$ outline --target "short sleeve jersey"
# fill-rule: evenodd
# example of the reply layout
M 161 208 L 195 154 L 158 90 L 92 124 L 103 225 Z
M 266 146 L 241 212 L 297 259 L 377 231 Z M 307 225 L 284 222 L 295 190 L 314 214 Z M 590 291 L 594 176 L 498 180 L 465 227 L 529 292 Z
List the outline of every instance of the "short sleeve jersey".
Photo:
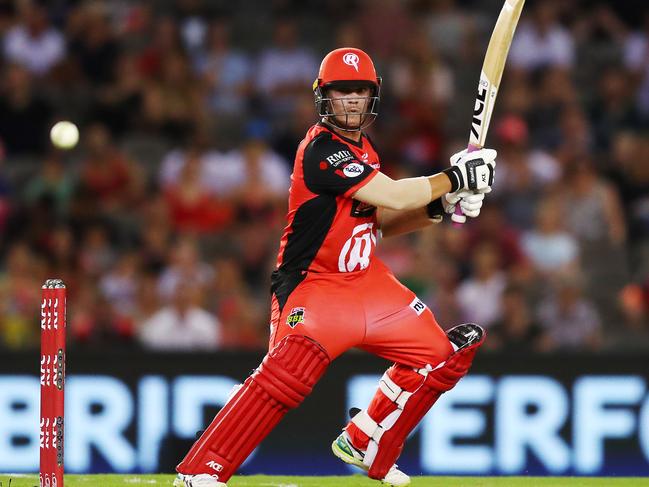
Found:
M 298 148 L 291 178 L 287 223 L 281 241 L 277 264 L 278 270 L 290 273 L 301 271 L 346 273 L 364 270 L 368 267 L 376 245 L 377 229 L 376 208 L 353 199 L 352 195 L 376 176 L 380 167 L 379 157 L 371 141 L 364 133 L 359 142 L 338 135 L 322 122 L 310 128 Z

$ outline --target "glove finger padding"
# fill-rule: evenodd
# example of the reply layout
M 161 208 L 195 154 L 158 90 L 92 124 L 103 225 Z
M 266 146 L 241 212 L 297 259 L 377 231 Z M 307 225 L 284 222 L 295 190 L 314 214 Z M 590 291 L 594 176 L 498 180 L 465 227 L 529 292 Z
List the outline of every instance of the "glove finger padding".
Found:
M 471 194 L 461 198 L 460 203 L 461 208 L 463 209 L 473 210 L 481 208 L 483 203 L 484 198 L 484 194 L 480 193 L 474 193 L 476 194 Z
M 461 199 L 459 203 L 462 210 L 464 214 L 472 218 L 476 218 L 480 213 L 484 198 L 484 193 L 473 193 Z
M 466 196 L 473 194 L 472 192 L 466 190 L 462 190 L 452 193 L 447 193 L 442 199 L 443 206 L 446 213 L 451 214 L 455 213 L 456 204 L 462 200 Z

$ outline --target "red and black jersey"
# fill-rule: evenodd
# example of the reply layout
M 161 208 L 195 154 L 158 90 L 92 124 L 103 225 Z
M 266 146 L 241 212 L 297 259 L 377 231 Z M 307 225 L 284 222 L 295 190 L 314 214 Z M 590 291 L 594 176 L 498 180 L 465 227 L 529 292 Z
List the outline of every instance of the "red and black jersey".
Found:
M 351 195 L 370 181 L 377 173 L 380 167 L 379 157 L 369 138 L 363 134 L 359 142 L 340 136 L 322 122 L 310 128 L 298 148 L 291 178 L 287 223 L 281 241 L 273 285 L 273 289 L 278 296 L 277 288 L 286 277 L 292 276 L 289 293 L 307 272 L 347 273 L 367 269 L 376 244 L 377 227 L 376 208 L 353 199 Z

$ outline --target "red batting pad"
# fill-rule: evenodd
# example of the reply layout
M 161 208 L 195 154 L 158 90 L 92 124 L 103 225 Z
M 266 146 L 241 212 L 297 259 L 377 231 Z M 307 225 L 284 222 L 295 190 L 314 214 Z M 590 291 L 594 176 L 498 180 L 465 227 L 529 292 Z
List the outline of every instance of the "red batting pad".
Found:
M 278 423 L 289 409 L 296 407 L 309 395 L 313 387 L 323 374 L 330 362 L 329 357 L 319 344 L 305 336 L 299 335 L 290 335 L 282 339 L 273 350 L 269 352 L 255 372 L 249 377 L 217 415 L 202 436 L 197 440 L 181 463 L 177 467 L 177 472 L 185 474 L 212 474 L 221 482 L 226 482 L 235 472 L 252 451 Z

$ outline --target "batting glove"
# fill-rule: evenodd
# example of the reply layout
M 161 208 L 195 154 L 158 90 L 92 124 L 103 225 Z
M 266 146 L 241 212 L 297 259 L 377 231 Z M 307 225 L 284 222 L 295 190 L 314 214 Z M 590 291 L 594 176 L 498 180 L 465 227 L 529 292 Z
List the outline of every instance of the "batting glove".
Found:
M 451 182 L 451 193 L 455 193 L 459 191 L 466 190 L 485 193 L 490 191 L 494 180 L 497 152 L 492 149 L 482 149 L 469 153 L 466 149 L 453 155 L 450 159 L 451 163 L 451 167 L 443 171 L 449 178 Z

